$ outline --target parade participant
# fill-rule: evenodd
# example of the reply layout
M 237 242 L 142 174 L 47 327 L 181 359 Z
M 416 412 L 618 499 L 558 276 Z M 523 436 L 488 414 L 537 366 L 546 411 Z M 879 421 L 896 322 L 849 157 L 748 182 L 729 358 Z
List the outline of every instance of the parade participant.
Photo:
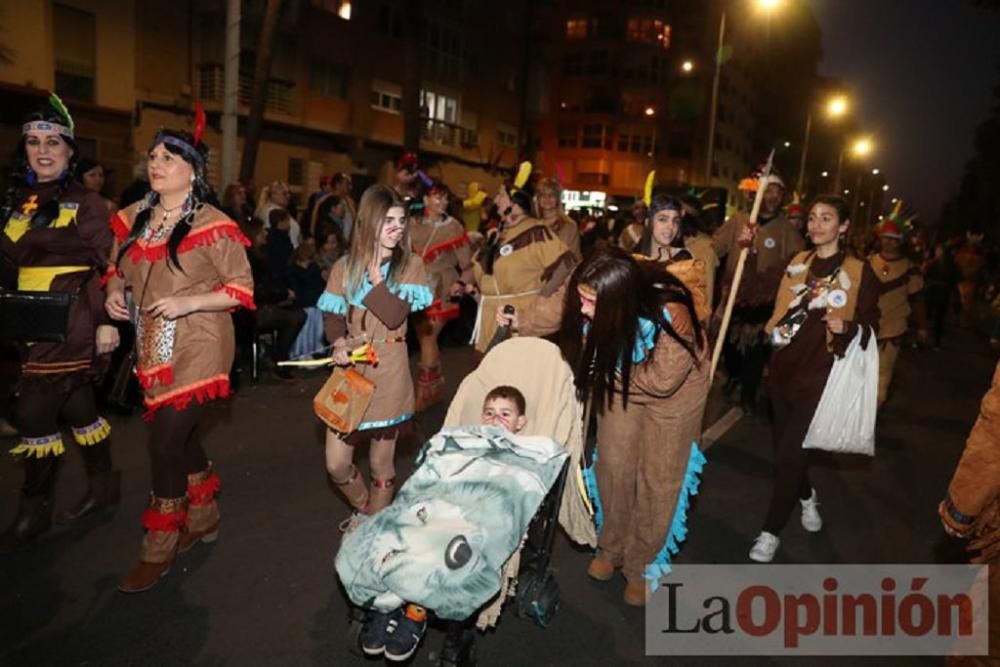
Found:
M 878 405 L 882 406 L 886 400 L 895 364 L 906 333 L 911 311 L 917 324 L 917 341 L 925 345 L 929 340 L 923 296 L 924 280 L 919 268 L 903 254 L 904 237 L 902 233 L 900 212 L 902 204 L 900 199 L 890 216 L 877 226 L 876 232 L 878 237 L 878 252 L 872 255 L 868 260 L 876 277 L 880 282 L 881 295 L 879 305 L 881 317 L 878 330 L 879 370 Z
M 497 329 L 493 313 L 497 306 L 512 305 L 516 310 L 528 306 L 538 294 L 549 295 L 556 291 L 569 275 L 575 263 L 572 252 L 556 237 L 549 227 L 530 217 L 533 202 L 530 193 L 518 188 L 510 195 L 504 187 L 495 199 L 503 218 L 498 229 L 477 254 L 474 261 L 474 277 L 480 296 L 479 310 L 472 340 L 477 352 L 484 353 Z M 530 164 L 524 162 L 518 180 L 522 184 L 528 179 L 524 169 L 530 170 Z
M 577 267 L 567 285 L 550 298 L 538 297 L 530 308 L 512 315 L 496 312 L 497 323 L 512 326 L 522 335 L 542 335 L 557 331 L 564 357 L 573 369 L 578 397 L 597 414 L 596 486 L 588 490 L 599 508 L 598 549 L 587 574 L 596 580 L 609 580 L 620 567 L 627 581 L 623 600 L 629 605 L 645 605 L 652 585 L 668 572 L 686 532 L 687 510 L 705 460 L 697 445 L 709 382 L 708 346 L 690 294 L 681 282 L 652 262 L 641 264 L 617 248 L 597 252 Z
M 447 213 L 449 190 L 443 183 L 435 181 L 423 196 L 422 214 L 415 217 L 416 222 L 408 230 L 414 254 L 422 258 L 435 299 L 430 307 L 416 315 L 414 323 L 421 351 L 416 388 L 415 410 L 419 412 L 439 400 L 444 381 L 440 364 L 441 359 L 438 337 L 447 322 L 458 317 L 460 313 L 458 301 L 465 292 L 466 285 L 472 282 L 472 263 L 468 237 L 462 224 Z
M 804 207 L 801 205 L 798 193 L 793 194 L 793 200 L 786 209 L 785 214 L 788 223 L 804 236 L 806 233 L 806 213 Z
M 298 247 L 302 237 L 301 227 L 289 209 L 291 194 L 287 185 L 280 181 L 276 181 L 261 190 L 257 208 L 253 216 L 262 221 L 266 228 L 270 226 L 270 212 L 277 209 L 285 210 L 290 216 L 289 237 L 294 247 Z
M 684 210 L 684 214 L 681 221 L 684 246 L 696 261 L 704 262 L 704 291 L 705 305 L 710 313 L 712 312 L 714 295 L 716 273 L 719 265 L 719 259 L 714 250 L 710 230 L 706 225 L 705 216 L 705 211 L 699 198 L 694 196 L 683 196 L 681 200 Z
M 538 182 L 535 199 L 540 220 L 549 226 L 553 232 L 573 254 L 577 261 L 581 260 L 580 234 L 575 221 L 562 211 L 561 198 L 561 189 L 558 181 L 554 178 L 548 178 Z
M 403 198 L 414 197 L 419 197 L 421 184 L 419 174 L 418 158 L 416 153 L 408 152 L 402 155 L 396 166 L 395 183 L 394 187 L 397 193 Z
M 759 562 L 771 562 L 779 545 L 778 536 L 799 498 L 802 508 L 801 523 L 808 532 L 818 532 L 822 526 L 816 492 L 811 485 L 807 473 L 808 457 L 803 445 L 836 357 L 842 357 L 855 335 L 860 335 L 862 348 L 874 343 L 870 338 L 877 332 L 879 284 L 869 264 L 847 254 L 844 238 L 850 225 L 848 204 L 838 196 L 820 196 L 811 205 L 808 221 L 808 234 L 815 249 L 797 254 L 786 268 L 776 294 L 777 300 L 765 330 L 776 349 L 771 357 L 768 380 L 769 397 L 772 406 L 775 477 L 769 506 L 762 530 L 750 552 L 750 559 Z
M 362 344 L 370 344 L 379 360 L 377 365 L 363 367 L 359 371 L 375 384 L 375 389 L 361 423 L 353 433 L 344 434 L 328 429 L 326 435 L 326 467 L 331 479 L 356 512 L 342 524 L 342 530 L 351 530 L 365 516 L 379 511 L 391 502 L 394 492 L 394 456 L 396 442 L 405 429 L 412 426 L 414 398 L 406 344 L 408 314 L 427 308 L 433 299 L 423 261 L 413 254 L 407 230 L 407 217 L 403 202 L 395 191 L 382 184 L 367 189 L 361 199 L 350 253 L 334 265 L 318 307 L 325 313 L 327 339 L 333 343 L 333 360 L 340 365 L 350 364 L 350 350 Z M 371 491 L 353 462 L 355 445 L 370 440 Z
M 957 273 L 956 268 L 945 243 L 939 242 L 933 245 L 932 254 L 925 260 L 922 270 L 925 282 L 925 304 L 931 329 L 933 350 L 940 350 L 942 346 L 944 330 L 948 316 L 952 295 L 956 291 Z
M 76 171 L 76 177 L 84 187 L 99 194 L 107 209 L 109 215 L 113 213 L 117 210 L 117 205 L 111 200 L 104 196 L 103 192 L 105 185 L 105 171 L 102 165 L 92 160 L 85 158 L 80 158 L 77 164 Z
M 103 314 L 100 275 L 108 261 L 112 240 L 107 224 L 107 210 L 99 195 L 76 182 L 73 176 L 77 153 L 72 117 L 59 99 L 54 95 L 22 125 L 22 136 L 14 153 L 0 215 L 4 225 L 0 243 L 5 268 L 16 270 L 18 290 L 74 294 L 63 342 L 22 341 L 20 378 L 15 383 L 17 424 L 21 439 L 11 453 L 24 458 L 24 476 L 16 518 L 0 538 L 0 548 L 6 550 L 28 543 L 50 529 L 52 514 L 51 501 L 58 463 L 65 450 L 59 420 L 61 416 L 71 427 L 82 456 L 88 480 L 86 495 L 60 518 L 71 520 L 120 502 L 120 473 L 112 469 L 108 422 L 96 412 L 95 386 L 108 366 L 109 354 L 119 343 L 118 333 Z M 2 328 L 15 322 L 0 322 Z
M 783 271 L 791 257 L 805 247 L 802 236 L 780 213 L 786 190 L 780 178 L 772 173 L 769 178 L 756 225 L 749 225 L 749 216 L 743 212 L 734 213 L 713 235 L 713 245 L 718 258 L 726 258 L 720 305 L 725 304 L 742 246 L 750 247 L 725 343 L 726 368 L 730 379 L 726 389 L 732 389 L 737 382 L 741 384 L 741 403 L 745 413 L 752 415 L 756 412 L 757 392 L 769 354 L 769 348 L 763 329 L 774 308 L 775 297 Z M 754 177 L 741 181 L 741 188 L 749 197 L 756 190 L 758 179 Z M 722 318 L 717 309 L 716 317 Z
M 945 531 L 954 537 L 970 539 L 968 550 L 976 554 L 972 559 L 973 563 L 989 565 L 989 609 L 1000 609 L 1000 363 L 994 373 L 991 387 L 983 398 L 979 415 L 967 439 L 964 451 L 951 479 L 945 498 L 939 505 L 939 514 Z M 1000 658 L 1000 624 L 990 622 L 988 656 Z M 949 659 L 949 665 L 997 665 L 994 660 L 970 657 Z
M 132 319 L 136 327 L 136 373 L 145 393 L 146 420 L 152 423 L 149 443 L 152 489 L 149 505 L 142 517 L 145 532 L 138 561 L 119 584 L 119 591 L 130 593 L 149 590 L 170 567 L 177 553 L 185 552 L 199 542 L 213 542 L 218 536 L 220 517 L 216 497 L 221 485 L 202 446 L 199 422 L 207 401 L 228 396 L 235 346 L 231 310 L 238 306 L 254 309 L 252 273 L 243 247 L 250 244 L 235 222 L 206 202 L 213 197 L 206 179 L 208 148 L 201 140 L 205 117 L 199 106 L 193 134 L 165 129 L 156 134 L 149 152 L 148 169 L 152 191 L 146 199 L 118 212 L 112 221 L 117 269 L 108 276 L 106 312 L 117 321 Z

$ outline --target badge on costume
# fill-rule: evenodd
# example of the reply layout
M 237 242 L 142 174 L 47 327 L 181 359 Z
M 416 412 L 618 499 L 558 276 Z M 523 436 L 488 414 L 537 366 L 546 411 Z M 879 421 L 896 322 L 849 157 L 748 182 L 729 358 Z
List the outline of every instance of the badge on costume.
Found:
M 764 246 L 768 249 L 774 249 L 776 246 L 776 242 L 772 237 L 768 237 L 764 239 Z
M 506 244 L 500 247 L 499 254 L 505 257 L 509 255 L 513 252 L 513 248 L 511 244 Z
M 837 289 L 830 292 L 827 299 L 829 306 L 833 308 L 841 308 L 845 306 L 848 300 L 847 293 L 841 289 Z

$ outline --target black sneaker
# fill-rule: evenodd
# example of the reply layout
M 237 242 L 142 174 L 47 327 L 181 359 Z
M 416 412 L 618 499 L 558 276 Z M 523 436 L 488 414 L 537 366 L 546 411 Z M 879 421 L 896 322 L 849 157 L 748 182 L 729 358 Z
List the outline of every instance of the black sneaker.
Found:
M 373 656 L 381 655 L 385 651 L 387 640 L 394 626 L 402 612 L 402 608 L 386 613 L 372 612 L 361 633 L 360 638 L 361 648 L 366 655 Z
M 401 662 L 410 658 L 416 651 L 425 633 L 427 625 L 426 614 L 423 620 L 417 621 L 404 612 L 399 615 L 398 620 L 389 631 L 384 650 L 385 658 L 390 661 Z

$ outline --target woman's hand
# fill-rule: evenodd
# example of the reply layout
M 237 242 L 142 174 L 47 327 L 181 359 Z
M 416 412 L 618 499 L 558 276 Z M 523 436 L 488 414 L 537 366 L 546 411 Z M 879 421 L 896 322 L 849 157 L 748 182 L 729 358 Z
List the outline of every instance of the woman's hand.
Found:
M 504 305 L 497 308 L 496 321 L 499 327 L 510 326 L 514 329 L 518 329 L 519 322 L 517 313 L 507 313 L 503 312 Z
M 345 339 L 341 339 L 334 344 L 331 356 L 334 364 L 340 366 L 346 366 L 354 364 L 350 359 L 350 350 L 346 340 Z
M 823 319 L 826 324 L 829 331 L 834 334 L 843 334 L 846 330 L 846 322 L 841 318 L 827 314 Z
M 450 297 L 460 297 L 466 292 L 467 286 L 464 282 L 460 281 L 455 281 L 449 288 L 448 292 Z
M 948 515 L 948 510 L 945 501 L 940 501 L 938 509 L 939 515 L 941 519 L 943 530 L 949 535 L 956 538 L 962 538 L 966 537 L 967 533 L 963 533 L 956 530 L 945 517 Z
M 105 303 L 105 310 L 111 319 L 121 321 L 128 321 L 130 317 L 123 290 L 117 289 L 108 292 Z
M 120 345 L 120 338 L 117 328 L 111 325 L 99 325 L 96 331 L 96 350 L 98 355 L 106 354 L 114 351 Z
M 175 320 L 197 311 L 199 309 L 197 296 L 170 296 L 158 300 L 149 306 L 145 311 L 152 316 L 162 317 L 168 320 Z

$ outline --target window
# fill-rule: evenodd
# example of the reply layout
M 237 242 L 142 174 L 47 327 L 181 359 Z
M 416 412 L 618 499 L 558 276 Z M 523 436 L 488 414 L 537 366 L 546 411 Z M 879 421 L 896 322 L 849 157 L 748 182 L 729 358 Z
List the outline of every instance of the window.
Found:
M 290 186 L 302 186 L 304 183 L 304 170 L 305 172 L 304 160 L 300 158 L 289 158 L 288 163 L 288 167 L 287 184 Z
M 457 98 L 446 96 L 444 94 L 423 90 L 421 92 L 421 117 L 433 120 L 443 121 L 450 124 L 457 124 L 459 103 Z
M 347 71 L 345 67 L 335 64 L 316 61 L 309 64 L 309 90 L 318 95 L 345 100 L 347 91 Z
M 558 146 L 561 148 L 576 148 L 578 145 L 578 128 L 576 125 L 564 124 L 560 124 L 557 131 L 558 137 Z
M 517 147 L 517 137 L 516 133 L 501 128 L 497 130 L 497 140 L 499 144 L 512 147 Z
M 588 22 L 586 18 L 574 18 L 566 20 L 566 39 L 585 39 L 587 36 L 587 32 Z
M 626 36 L 629 41 L 636 41 L 656 45 L 669 50 L 671 43 L 671 26 L 658 19 L 649 19 L 629 18 L 626 24 Z
M 80 10 L 56 4 L 54 8 L 55 78 L 55 86 L 57 94 L 68 99 L 90 102 L 95 102 L 96 50 L 96 23 L 94 14 Z
M 397 7 L 390 3 L 380 5 L 378 17 L 378 28 L 381 32 L 390 36 L 396 39 L 402 39 L 402 21 Z
M 588 74 L 594 76 L 599 76 L 608 74 L 610 70 L 609 60 L 607 51 L 599 50 L 590 53 L 588 69 Z
M 401 95 L 392 91 L 387 90 L 378 87 L 374 87 L 371 94 L 371 107 L 392 113 L 401 113 Z
M 628 134 L 620 134 L 618 138 L 618 142 L 617 147 L 618 152 L 628 152 L 629 148 L 629 144 L 630 138 Z
M 600 124 L 584 124 L 583 129 L 581 145 L 582 148 L 601 148 L 603 144 L 603 136 L 605 127 Z

